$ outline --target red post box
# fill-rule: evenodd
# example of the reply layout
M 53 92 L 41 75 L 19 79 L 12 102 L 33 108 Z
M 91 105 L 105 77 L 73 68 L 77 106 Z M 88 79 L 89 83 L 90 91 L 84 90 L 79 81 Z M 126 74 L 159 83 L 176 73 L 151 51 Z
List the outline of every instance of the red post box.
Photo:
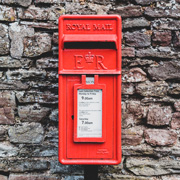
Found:
M 63 15 L 59 19 L 59 159 L 62 164 L 119 164 L 121 160 L 121 18 L 117 15 L 93 16 L 88 15 L 80 16 Z

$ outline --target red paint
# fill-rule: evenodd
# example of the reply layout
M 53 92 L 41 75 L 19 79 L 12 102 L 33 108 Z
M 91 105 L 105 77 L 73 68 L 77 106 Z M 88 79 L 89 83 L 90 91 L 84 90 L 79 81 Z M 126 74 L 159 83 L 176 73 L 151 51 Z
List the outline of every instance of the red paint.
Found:
M 74 16 L 66 15 L 60 17 L 59 22 L 59 161 L 63 164 L 119 164 L 121 161 L 121 19 L 118 15 L 100 16 L 80 16 L 78 15 Z M 99 137 L 78 137 L 77 133 L 78 113 L 78 90 L 92 90 L 98 90 L 102 91 L 102 135 Z M 86 84 L 86 77 L 94 77 L 94 84 Z M 85 123 L 93 123 L 88 121 Z M 98 42 L 100 46 L 98 48 Z

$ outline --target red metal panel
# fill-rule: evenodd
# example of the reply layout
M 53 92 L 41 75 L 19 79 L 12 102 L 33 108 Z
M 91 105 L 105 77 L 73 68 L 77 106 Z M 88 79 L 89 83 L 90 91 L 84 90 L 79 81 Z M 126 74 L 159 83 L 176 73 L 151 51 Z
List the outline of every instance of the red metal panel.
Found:
M 63 164 L 119 164 L 121 160 L 121 48 L 121 19 L 118 15 L 100 16 L 72 16 L 68 15 L 60 17 L 59 22 L 59 161 Z M 77 93 L 79 89 L 82 90 L 100 90 L 102 93 L 102 136 L 94 137 L 77 137 L 77 122 L 78 100 Z M 112 42 L 116 45 L 113 48 L 108 46 L 111 44 L 106 44 L 105 49 L 101 48 L 83 48 L 79 47 L 68 48 L 68 44 L 64 44 L 71 42 L 83 42 L 87 43 L 87 47 L 88 47 L 88 42 L 98 43 L 96 42 Z M 94 77 L 94 83 L 90 84 L 86 84 L 86 78 L 89 76 Z

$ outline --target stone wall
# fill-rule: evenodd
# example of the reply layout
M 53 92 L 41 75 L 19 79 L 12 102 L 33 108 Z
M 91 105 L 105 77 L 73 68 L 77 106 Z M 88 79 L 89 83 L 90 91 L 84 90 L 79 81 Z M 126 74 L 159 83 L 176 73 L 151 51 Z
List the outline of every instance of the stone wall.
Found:
M 58 17 L 63 14 L 120 14 L 123 20 L 122 61 L 122 145 L 123 158 L 121 165 L 111 166 L 100 166 L 99 173 L 101 180 L 111 179 L 132 180 L 180 180 L 180 55 L 180 0 L 65 0 L 0 0 L 0 180 L 78 180 L 83 179 L 83 166 L 63 166 L 58 161 L 58 23 Z

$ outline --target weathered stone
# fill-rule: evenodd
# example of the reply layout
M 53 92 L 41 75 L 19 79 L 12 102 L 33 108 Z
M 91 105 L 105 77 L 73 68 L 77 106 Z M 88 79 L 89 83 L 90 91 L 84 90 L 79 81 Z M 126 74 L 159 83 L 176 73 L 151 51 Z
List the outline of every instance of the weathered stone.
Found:
M 59 27 L 52 22 L 44 23 L 46 22 L 32 22 L 26 21 L 22 21 L 21 20 L 20 25 L 26 25 L 27 27 L 32 28 L 44 29 L 57 30 L 58 28 Z
M 32 121 L 37 122 L 44 120 L 47 117 L 50 112 L 50 109 L 45 107 L 42 107 L 37 104 L 33 105 L 23 106 L 18 106 L 18 114 L 21 120 L 23 121 L 34 122 Z
M 142 27 L 149 27 L 150 26 L 150 22 L 148 21 L 143 17 L 140 18 L 130 19 L 129 18 L 122 21 L 122 24 L 124 29 L 129 28 L 136 28 L 139 27 L 137 28 Z
M 15 172 L 19 173 L 20 172 L 25 172 L 40 171 L 47 170 L 48 168 L 48 163 L 49 165 L 48 161 L 44 160 L 35 160 L 29 159 L 31 160 L 27 159 L 18 159 L 16 158 L 15 160 L 11 160 L 8 162 L 8 166 L 4 169 L 7 169 L 7 171 Z
M 137 93 L 143 96 L 148 96 L 163 97 L 167 95 L 168 88 L 168 84 L 164 81 L 159 81 L 153 82 L 148 81 L 138 84 L 135 86 L 136 90 Z
M 1 24 L 0 25 L 0 55 L 5 55 L 9 53 L 9 45 L 8 30 L 8 26 Z
M 123 83 L 122 86 L 122 94 L 125 94 L 130 95 L 134 94 L 135 90 L 134 85 L 131 83 Z
M 63 176 L 63 180 L 83 180 L 84 178 L 84 176 L 78 175 L 74 175 L 70 176 L 66 175 L 67 176 Z
M 160 50 L 158 51 L 157 49 L 149 48 L 148 49 L 144 49 L 138 50 L 136 52 L 136 56 L 141 57 L 141 58 L 144 57 L 148 57 L 152 58 L 153 57 L 162 58 L 169 59 L 173 59 L 177 57 L 177 53 L 170 51 L 160 51 Z
M 180 87 L 178 83 L 172 83 L 169 88 L 168 93 L 172 95 L 179 95 L 180 93 Z
M 57 146 L 58 141 L 59 143 L 58 137 L 59 131 L 58 133 L 58 128 L 56 127 L 49 127 L 45 136 L 45 141 L 47 141 L 49 145 L 49 143 L 51 143 L 56 146 Z
M 53 145 L 49 145 L 49 143 L 45 143 L 40 145 L 38 144 L 32 146 L 31 144 L 27 144 L 20 148 L 19 153 L 19 157 L 31 158 L 32 157 L 49 157 L 56 156 L 57 158 L 58 150 L 58 146 L 57 144 Z
M 15 21 L 16 17 L 16 11 L 11 7 L 6 6 L 4 5 L 0 5 L 0 21 L 6 21 L 10 22 Z
M 160 19 L 154 20 L 152 23 L 153 27 L 157 29 L 172 30 L 179 30 L 180 28 L 180 21 L 178 20 L 166 18 L 162 18 Z
M 162 176 L 162 180 L 180 180 L 180 175 L 176 175 L 178 174 L 174 175 Z
M 57 180 L 60 178 L 56 177 L 55 177 L 44 175 L 40 174 L 42 175 L 29 175 L 21 174 L 23 175 L 10 174 L 9 179 L 10 180 Z
M 150 7 L 146 7 L 144 12 L 145 14 L 146 15 L 150 17 L 157 18 L 163 17 L 163 18 L 167 17 L 168 18 L 176 18 L 180 17 L 180 7 L 178 6 L 174 6 L 174 7 L 170 9 L 166 9 L 166 11 L 164 8 L 160 8 L 156 9 Z
M 176 142 L 177 138 L 177 134 L 172 131 L 167 130 L 163 129 L 148 129 L 144 131 L 144 133 L 145 141 L 149 144 L 153 146 L 170 146 L 174 144 Z
M 11 39 L 11 46 L 10 50 L 11 56 L 15 58 L 19 58 L 19 60 L 22 56 L 24 47 L 23 42 L 23 38 L 26 36 L 30 36 L 34 35 L 34 29 L 32 28 L 28 28 L 25 26 L 24 25 L 22 26 L 19 25 L 18 22 L 16 22 L 11 24 L 10 23 L 9 35 Z
M 146 81 L 147 77 L 146 79 L 146 74 L 142 69 L 138 68 L 133 68 L 128 71 L 123 71 L 122 74 L 122 81 L 125 82 L 141 82 Z
M 48 91 L 44 92 L 41 92 L 32 91 L 28 92 L 16 92 L 16 96 L 19 102 L 22 103 L 34 103 L 47 104 L 45 103 L 52 104 L 57 104 L 58 102 L 58 95 L 56 95 Z
M 58 68 L 58 59 L 50 58 L 40 58 L 42 59 L 38 59 L 36 62 L 37 69 L 38 68 L 46 68 L 44 69 L 51 68 Z
M 59 16 L 63 14 L 64 14 L 65 10 L 64 7 L 60 6 L 55 6 L 48 8 L 44 8 L 36 7 L 33 5 L 30 6 L 26 9 L 19 9 L 18 13 L 18 17 L 21 19 L 25 19 L 40 20 L 47 20 L 54 21 L 58 20 Z
M 164 32 L 158 31 L 153 31 L 152 40 L 153 41 L 152 44 L 154 46 L 160 45 L 161 46 L 169 46 L 171 43 L 171 37 L 172 39 L 171 31 L 162 31 Z
M 0 143 L 0 158 L 13 157 L 17 156 L 18 152 L 18 148 L 14 147 L 12 144 L 8 143 Z
M 53 32 L 53 36 L 52 39 L 54 44 L 58 44 L 59 42 L 59 34 L 55 32 L 54 34 Z
M 3 175 L 0 175 L 0 179 L 3 180 L 8 180 L 8 177 Z
M 41 3 L 48 4 L 52 4 L 59 3 L 63 2 L 63 0 L 35 0 L 36 5 L 37 4 Z
M 157 105 L 152 105 L 154 106 L 150 106 L 149 109 L 147 117 L 147 124 L 149 124 L 155 126 L 160 126 L 169 125 L 170 122 L 172 117 L 172 110 L 170 106 L 167 106 L 161 107 Z
M 58 82 L 58 71 L 47 71 L 47 80 L 53 82 Z
M 173 43 L 174 47 L 180 47 L 180 31 L 176 31 L 174 34 L 173 39 Z
M 7 80 L 3 80 L 5 81 L 0 80 L 0 90 L 24 90 L 28 89 L 29 86 L 27 84 L 23 84 L 21 81 Z
M 142 12 L 143 14 L 141 7 L 142 6 L 127 6 L 121 7 L 119 6 L 115 8 L 114 9 L 109 11 L 109 14 L 118 14 L 122 16 L 120 17 L 127 17 L 125 18 L 130 17 L 137 17 L 142 16 Z
M 14 112 L 12 108 L 10 107 L 2 107 L 4 108 L 0 108 L 0 124 L 2 124 L 6 125 L 6 124 L 10 125 L 15 123 L 14 120 Z M 0 99 L 2 99 L 1 97 Z
M 135 57 L 135 49 L 130 47 L 124 47 L 126 48 L 122 48 L 122 57 Z
M 6 135 L 7 131 L 6 129 L 0 126 L 0 141 L 2 141 L 6 139 Z
M 157 66 L 152 67 L 148 68 L 148 72 L 153 80 L 164 80 L 173 79 L 180 80 L 180 62 L 178 61 L 170 61 L 166 62 L 162 62 Z
M 177 100 L 168 96 L 160 98 L 156 97 L 146 97 L 141 100 L 141 103 L 144 104 L 160 103 L 163 103 L 174 104 L 176 101 Z
M 141 157 L 137 158 L 133 157 L 129 157 L 128 159 L 127 157 L 126 166 L 127 168 L 136 175 L 150 176 L 167 175 L 165 174 L 175 173 L 179 173 L 180 171 L 180 165 L 179 167 L 180 162 L 179 160 L 171 159 L 167 157 L 168 158 L 161 158 L 156 160 L 152 158 L 143 158 Z
M 176 101 L 174 104 L 174 108 L 175 106 L 176 111 L 180 111 L 180 100 Z
M 25 7 L 28 7 L 32 2 L 32 0 L 2 0 L 3 5 L 4 4 L 15 5 L 13 4 L 23 6 Z
M 31 67 L 32 63 L 32 60 L 26 58 L 22 58 L 21 60 L 14 59 L 9 56 L 4 56 L 0 57 L 0 67 L 5 68 L 10 68 L 8 69 L 13 68 L 27 68 Z
M 143 137 L 143 131 L 142 127 L 132 127 L 134 128 L 127 129 L 123 129 L 122 132 L 122 145 L 126 145 L 125 146 L 127 145 L 134 146 L 141 144 Z
M 161 0 L 135 0 L 136 3 L 142 5 L 148 5 L 152 3 L 160 1 Z
M 130 67 L 137 66 L 148 66 L 154 64 L 156 64 L 156 62 L 152 60 L 144 59 L 135 59 L 137 60 L 130 61 L 129 67 L 130 65 Z
M 176 0 L 177 3 L 180 3 L 180 0 Z
M 12 71 L 8 71 L 7 70 L 6 75 L 9 80 L 19 80 L 30 79 L 34 78 L 39 79 L 45 79 L 46 75 L 46 71 L 44 70 L 40 70 L 42 71 L 35 69 L 28 69 L 30 70 L 22 69 L 17 69 L 19 70 Z
M 82 174 L 83 170 L 83 167 L 78 165 L 70 165 L 72 166 L 68 165 L 63 165 L 61 164 L 57 161 L 51 161 L 50 164 L 51 164 L 50 171 L 52 174 L 57 173 L 64 173 L 62 174 L 67 173 L 69 173 L 74 174 L 72 173 L 78 174 Z
M 172 129 L 180 129 L 180 112 L 175 112 L 177 113 L 173 113 L 171 124 Z
M 2 91 L 4 92 L 0 92 L 0 108 L 7 107 L 12 107 L 10 108 L 15 109 L 16 104 L 15 101 L 15 96 L 14 92 Z
M 45 33 L 36 33 L 34 36 L 30 37 L 25 37 L 23 41 L 24 47 L 24 51 L 23 55 L 27 57 L 33 57 L 38 56 L 42 54 L 51 50 L 51 36 L 49 34 Z
M 138 47 L 146 47 L 151 45 L 151 36 L 147 34 L 144 31 L 144 33 L 137 31 L 136 31 L 132 33 L 128 32 L 123 35 L 123 37 L 125 40 L 125 44 L 129 46 Z
M 58 109 L 54 109 L 56 110 L 53 110 L 49 116 L 49 119 L 52 121 L 58 122 L 58 116 L 59 112 Z
M 9 136 L 10 140 L 10 142 L 17 143 L 23 143 L 32 144 L 30 143 L 36 144 L 41 143 L 43 140 L 44 131 L 42 125 L 38 123 L 24 123 L 21 125 L 19 125 L 15 127 L 10 127 L 8 131 Z

